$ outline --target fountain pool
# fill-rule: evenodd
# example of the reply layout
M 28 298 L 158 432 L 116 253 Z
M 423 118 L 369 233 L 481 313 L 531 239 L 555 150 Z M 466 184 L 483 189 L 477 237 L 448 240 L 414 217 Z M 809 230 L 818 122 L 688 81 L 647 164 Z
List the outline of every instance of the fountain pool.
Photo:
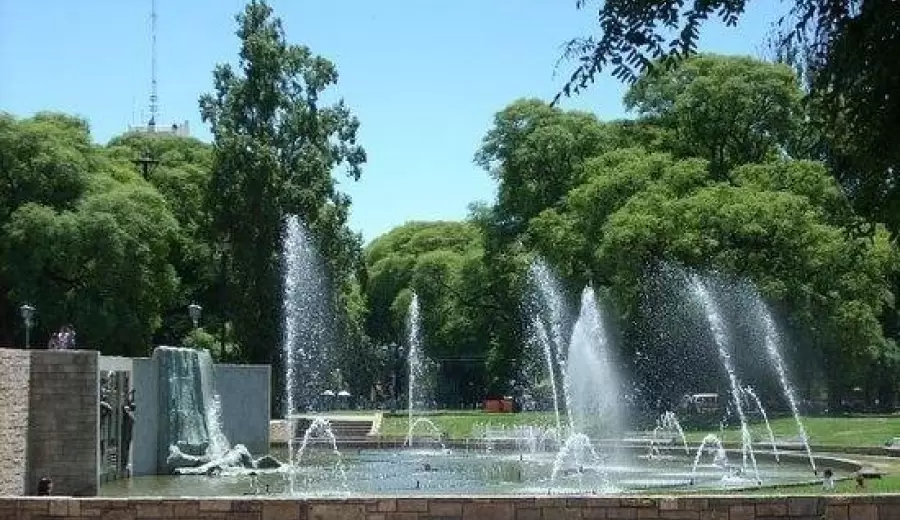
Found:
M 551 481 L 557 453 L 553 451 L 533 453 L 497 450 L 385 449 L 343 450 L 340 469 L 332 451 L 318 447 L 303 458 L 294 471 L 294 493 L 289 493 L 290 483 L 285 470 L 259 470 L 255 476 L 246 470 L 227 471 L 217 477 L 195 476 L 147 476 L 111 482 L 101 487 L 100 494 L 108 497 L 168 496 L 223 496 L 264 495 L 306 497 L 421 495 L 542 495 L 630 493 L 683 490 L 716 490 L 755 486 L 755 474 L 742 477 L 734 472 L 740 465 L 740 452 L 728 452 L 734 466 L 724 468 L 711 452 L 702 456 L 696 469 L 695 484 L 691 486 L 693 454 L 686 456 L 681 448 L 671 450 L 664 460 L 647 459 L 639 449 L 629 456 L 616 455 L 616 461 L 601 466 L 586 457 L 581 467 L 566 467 Z M 783 457 L 781 465 L 761 455 L 758 467 L 761 479 L 768 485 L 782 485 L 814 481 L 805 456 Z M 282 453 L 274 452 L 275 457 L 283 457 Z

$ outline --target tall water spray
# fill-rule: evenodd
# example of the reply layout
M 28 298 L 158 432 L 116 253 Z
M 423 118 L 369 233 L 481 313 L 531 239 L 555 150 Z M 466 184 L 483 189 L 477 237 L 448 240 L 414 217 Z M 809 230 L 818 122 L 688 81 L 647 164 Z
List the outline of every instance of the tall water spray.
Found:
M 565 361 L 561 357 L 567 343 L 563 329 L 565 318 L 563 300 L 559 284 L 547 264 L 541 258 L 536 258 L 529 266 L 529 273 L 536 288 L 539 301 L 537 308 L 532 311 L 531 318 L 532 334 L 541 347 L 552 392 L 557 431 L 562 432 L 559 391 L 557 381 L 557 370 L 562 375 Z M 567 385 L 563 384 L 566 405 L 570 402 Z M 573 427 L 569 418 L 569 428 Z
M 693 292 L 702 305 L 716 344 L 720 360 L 727 373 L 732 395 L 732 399 L 741 424 L 743 470 L 746 469 L 748 456 L 751 461 L 757 481 L 760 481 L 758 468 L 752 446 L 752 439 L 747 422 L 742 403 L 741 387 L 736 374 L 729 350 L 727 332 L 715 301 L 704 283 L 697 274 L 693 274 L 690 281 Z
M 327 334 L 330 327 L 328 298 L 329 290 L 323 262 L 309 230 L 299 218 L 291 215 L 286 220 L 283 248 L 283 355 L 285 374 L 285 394 L 284 399 L 286 416 L 314 409 L 324 388 L 329 353 L 327 347 Z
M 413 293 L 409 306 L 407 317 L 408 371 L 408 433 L 406 443 L 411 447 L 414 424 L 414 408 L 423 406 L 422 389 L 423 384 L 424 366 L 421 349 L 421 322 L 418 295 Z
M 293 467 L 295 460 L 294 448 L 296 416 L 299 412 L 312 409 L 321 390 L 324 362 L 327 357 L 325 345 L 325 335 L 327 311 L 326 301 L 327 293 L 323 264 L 308 229 L 296 216 L 290 216 L 286 219 L 283 246 L 283 341 L 284 385 L 284 415 L 289 425 L 288 455 L 290 490 L 294 490 L 294 474 Z
M 582 433 L 596 433 L 602 431 L 607 434 L 616 434 L 622 431 L 622 398 L 618 374 L 612 360 L 610 342 L 594 291 L 589 285 L 582 291 L 580 314 L 574 326 L 568 348 L 565 376 L 566 386 L 569 390 L 567 408 L 569 419 L 574 431 Z
M 743 390 L 744 392 L 756 406 L 763 420 L 769 436 L 770 443 L 772 447 L 774 457 L 776 462 L 780 462 L 780 458 L 774 434 L 767 414 L 761 400 L 751 386 L 747 385 Z
M 780 338 L 770 311 L 757 294 L 757 304 L 764 326 L 765 346 L 777 374 L 780 384 L 788 402 L 797 427 L 800 439 L 803 444 L 813 472 L 817 475 L 817 467 L 809 443 L 807 434 L 800 415 L 795 394 L 788 378 L 779 346 Z
M 549 377 L 552 394 L 556 425 L 557 432 L 561 431 L 561 420 L 558 394 L 556 381 L 553 345 L 546 330 L 535 316 L 532 324 L 534 336 L 542 349 Z

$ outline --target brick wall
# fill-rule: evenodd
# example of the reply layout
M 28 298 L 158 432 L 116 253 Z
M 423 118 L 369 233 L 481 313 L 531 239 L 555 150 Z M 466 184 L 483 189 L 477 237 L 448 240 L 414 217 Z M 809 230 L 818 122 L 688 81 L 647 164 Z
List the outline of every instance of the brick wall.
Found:
M 95 496 L 98 488 L 98 444 L 99 414 L 98 371 L 99 353 L 92 351 L 61 351 L 0 349 L 0 496 L 30 495 L 35 493 L 38 480 L 45 475 L 53 479 L 54 493 L 75 496 Z
M 25 491 L 27 468 L 26 463 L 28 412 L 28 400 L 30 365 L 30 356 L 28 351 L 20 350 L 0 349 L 0 496 L 23 495 Z
M 129 520 L 140 518 L 185 520 L 201 518 L 207 520 L 414 520 L 418 519 L 467 520 L 613 519 L 754 520 L 895 520 L 900 518 L 900 494 L 867 496 L 797 497 L 689 497 L 631 498 L 614 497 L 592 498 L 523 498 L 515 497 L 493 498 L 418 498 L 318 500 L 264 499 L 142 499 L 0 498 L 0 519 L 36 520 L 51 517 L 61 519 L 111 518 Z
M 28 479 L 26 489 L 28 494 L 35 494 L 37 481 L 44 476 L 49 476 L 53 482 L 54 493 L 78 496 L 95 496 L 98 488 L 99 390 L 99 353 L 95 351 L 58 351 L 36 350 L 31 352 L 31 380 L 29 393 L 30 407 L 28 434 Z

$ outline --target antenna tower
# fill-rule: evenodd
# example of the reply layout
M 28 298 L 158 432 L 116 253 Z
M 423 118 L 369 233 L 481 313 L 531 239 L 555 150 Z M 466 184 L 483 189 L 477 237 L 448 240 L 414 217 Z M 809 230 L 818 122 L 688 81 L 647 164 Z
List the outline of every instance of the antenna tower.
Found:
M 156 0 L 151 0 L 151 15 L 150 19 L 151 25 L 151 80 L 150 103 L 149 107 L 150 111 L 150 118 L 148 122 L 148 128 L 151 132 L 155 131 L 155 127 L 157 122 L 158 110 L 157 75 L 157 25 Z

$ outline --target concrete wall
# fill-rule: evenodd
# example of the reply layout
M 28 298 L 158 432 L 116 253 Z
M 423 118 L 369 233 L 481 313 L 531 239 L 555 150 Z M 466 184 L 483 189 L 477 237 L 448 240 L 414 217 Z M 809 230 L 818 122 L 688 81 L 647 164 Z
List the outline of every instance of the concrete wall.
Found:
M 150 358 L 137 358 L 133 360 L 132 383 L 135 393 L 135 421 L 132 442 L 132 474 L 137 476 L 157 474 L 157 426 L 155 418 L 158 413 L 158 392 L 156 384 L 158 377 L 157 367 L 151 362 Z
M 56 493 L 77 496 L 92 496 L 98 492 L 98 438 L 99 432 L 98 353 L 93 351 L 0 350 L 0 416 L 4 419 L 0 424 L 0 455 L 0 495 L 27 495 L 36 493 L 37 481 L 44 476 L 51 477 Z
M 232 444 L 244 444 L 256 456 L 268 453 L 269 447 L 270 391 L 271 368 L 267 365 L 236 365 L 216 364 L 215 369 L 216 385 L 221 401 L 224 432 Z M 158 367 L 150 358 L 137 358 L 133 360 L 132 383 L 135 390 L 136 417 L 132 445 L 133 475 L 137 476 L 157 474 L 166 461 L 159 461 L 156 450 L 158 436 L 156 418 L 159 412 Z
M 25 494 L 27 468 L 26 464 L 28 416 L 28 393 L 30 374 L 30 352 L 23 350 L 0 349 L 0 496 L 10 496 Z
M 601 518 L 658 520 L 667 519 L 700 520 L 895 520 L 900 517 L 900 494 L 867 496 L 790 497 L 633 497 L 561 498 L 495 497 L 399 498 L 327 500 L 264 499 L 76 499 L 57 498 L 0 499 L 0 518 L 17 518 L 21 520 L 43 520 L 49 516 L 60 519 L 108 518 L 125 519 L 145 518 L 231 520 L 410 520 L 424 519 L 465 520 L 481 519 L 490 520 L 590 519 Z
M 133 360 L 132 358 L 116 356 L 100 356 L 100 362 L 99 369 L 102 371 L 114 371 L 131 372 L 133 369 Z
M 271 387 L 271 367 L 267 365 L 243 365 L 215 364 L 216 385 L 221 401 L 224 432 L 232 444 L 244 444 L 255 457 L 269 452 L 269 434 Z

